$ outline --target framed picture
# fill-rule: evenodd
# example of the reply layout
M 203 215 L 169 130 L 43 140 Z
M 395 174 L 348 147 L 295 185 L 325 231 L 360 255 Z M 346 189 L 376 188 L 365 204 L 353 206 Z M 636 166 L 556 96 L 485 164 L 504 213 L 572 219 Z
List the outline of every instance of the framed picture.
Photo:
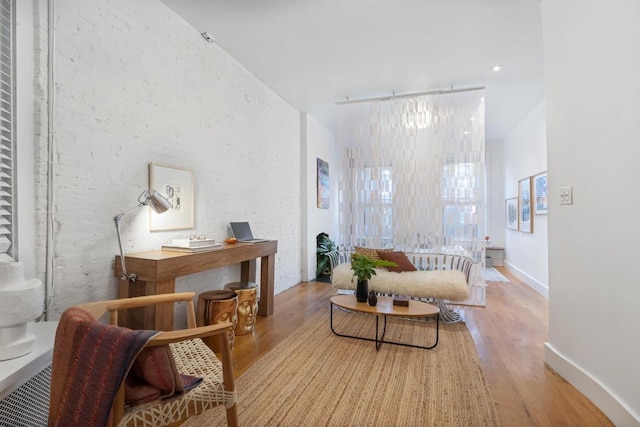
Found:
M 329 171 L 329 166 L 327 162 L 317 158 L 317 207 L 323 209 L 328 209 L 330 206 L 330 194 Z
M 193 192 L 194 184 L 193 171 L 178 167 L 153 163 L 149 163 L 149 188 L 157 191 L 165 197 L 172 204 L 172 208 L 161 214 L 157 214 L 150 208 L 150 231 L 163 230 L 188 229 L 193 227 L 193 217 L 194 207 Z
M 518 230 L 519 223 L 518 222 L 519 217 L 518 212 L 518 197 L 514 197 L 505 200 L 505 224 L 507 229 Z
M 534 204 L 534 210 L 535 214 L 547 214 L 548 212 L 547 182 L 547 173 L 546 171 L 533 176 Z
M 532 180 L 530 176 L 526 178 L 521 179 L 518 184 L 518 195 L 519 231 L 531 233 L 533 232 L 533 219 L 531 203 L 531 184 Z

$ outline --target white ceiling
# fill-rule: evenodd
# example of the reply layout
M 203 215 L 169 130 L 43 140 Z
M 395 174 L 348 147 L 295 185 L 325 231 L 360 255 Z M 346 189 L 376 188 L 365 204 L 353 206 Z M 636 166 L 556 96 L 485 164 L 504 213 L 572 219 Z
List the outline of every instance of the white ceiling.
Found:
M 217 44 L 296 109 L 310 114 L 335 134 L 337 101 L 444 89 L 486 86 L 486 140 L 500 140 L 544 98 L 543 66 L 540 0 L 228 0 L 162 0 L 199 32 L 206 32 L 215 37 Z M 504 66 L 498 73 L 490 70 L 496 63 Z

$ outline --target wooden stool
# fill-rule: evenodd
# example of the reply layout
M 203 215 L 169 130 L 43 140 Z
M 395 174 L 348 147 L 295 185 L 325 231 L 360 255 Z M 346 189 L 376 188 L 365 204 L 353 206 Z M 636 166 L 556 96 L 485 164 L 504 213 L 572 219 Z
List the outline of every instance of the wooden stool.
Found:
M 234 331 L 237 324 L 237 316 L 238 296 L 234 291 L 228 290 L 214 290 L 205 292 L 199 295 L 197 306 L 197 326 L 204 326 L 211 325 L 229 321 L 233 324 L 229 329 L 228 335 L 230 347 L 234 347 L 235 335 Z M 221 349 L 217 341 L 208 336 L 202 339 L 214 352 L 220 353 Z
M 234 291 L 238 296 L 237 316 L 238 320 L 235 330 L 235 335 L 243 335 L 252 333 L 254 330 L 256 319 L 258 306 L 257 297 L 257 285 L 252 282 L 233 282 L 225 285 L 225 289 Z

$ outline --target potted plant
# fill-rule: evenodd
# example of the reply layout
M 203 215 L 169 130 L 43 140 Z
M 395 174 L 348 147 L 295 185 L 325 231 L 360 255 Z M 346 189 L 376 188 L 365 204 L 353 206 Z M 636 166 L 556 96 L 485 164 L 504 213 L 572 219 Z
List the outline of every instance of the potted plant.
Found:
M 336 246 L 334 242 L 330 239 L 328 235 L 324 234 L 320 240 L 317 245 L 317 266 L 316 277 L 320 277 L 322 275 L 331 275 L 331 259 L 330 257 L 331 253 L 336 252 Z
M 356 298 L 358 302 L 367 302 L 368 294 L 368 281 L 372 276 L 376 274 L 375 268 L 384 267 L 394 267 L 398 265 L 394 262 L 378 259 L 372 259 L 366 256 L 357 254 L 351 254 L 351 268 L 354 272 L 353 276 L 357 277 Z

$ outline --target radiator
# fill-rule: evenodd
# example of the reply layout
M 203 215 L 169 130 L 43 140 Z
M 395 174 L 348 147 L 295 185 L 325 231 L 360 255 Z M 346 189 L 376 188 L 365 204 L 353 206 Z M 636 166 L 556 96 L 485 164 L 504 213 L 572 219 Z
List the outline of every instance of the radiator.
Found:
M 46 426 L 48 418 L 49 395 L 51 375 L 51 366 L 49 365 L 22 385 L 0 400 L 0 426 L 5 427 L 35 427 Z

